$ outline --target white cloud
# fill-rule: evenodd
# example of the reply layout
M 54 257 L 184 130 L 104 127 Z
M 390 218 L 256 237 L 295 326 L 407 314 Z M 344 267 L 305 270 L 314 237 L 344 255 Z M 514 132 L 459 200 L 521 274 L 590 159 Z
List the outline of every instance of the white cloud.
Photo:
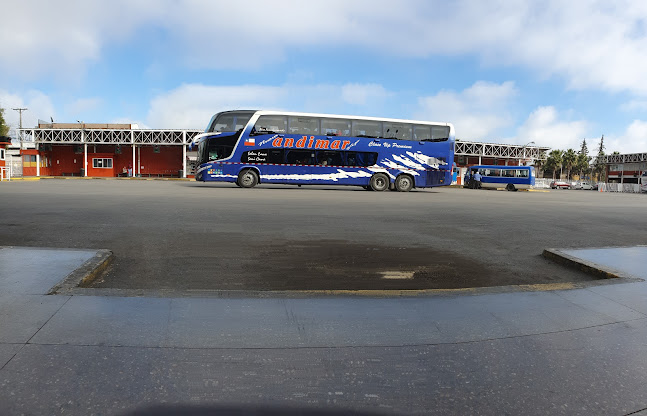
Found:
M 383 86 L 376 84 L 351 84 L 343 85 L 341 91 L 342 99 L 349 104 L 360 105 L 364 105 L 372 101 L 379 100 L 383 100 L 390 95 Z
M 106 45 L 130 39 L 136 29 L 153 19 L 156 14 L 156 2 L 149 0 L 130 1 L 126 0 L 116 0 L 109 2 L 82 2 L 70 0 L 65 1 L 47 2 L 35 0 L 22 0 L 3 7 L 6 17 L 0 26 L 0 49 L 2 53 L 0 60 L 0 70 L 27 79 L 33 79 L 43 75 L 74 81 L 85 72 L 87 65 L 100 59 Z
M 511 125 L 513 121 L 508 108 L 509 104 L 517 94 L 517 90 L 513 82 L 508 81 L 501 84 L 479 81 L 461 92 L 449 91 L 442 91 L 433 96 L 419 98 L 419 109 L 414 114 L 413 119 L 447 122 L 452 122 L 456 129 L 457 138 L 464 140 L 482 141 L 491 139 L 503 128 Z
M 561 120 L 556 109 L 550 105 L 543 107 L 539 107 L 531 113 L 522 126 L 518 128 L 517 137 L 518 143 L 533 141 L 538 145 L 564 150 L 570 148 L 578 150 L 588 128 L 588 123 L 582 120 L 568 121 Z
M 185 84 L 175 89 L 152 98 L 146 124 L 156 128 L 204 128 L 212 115 L 220 111 L 236 109 L 253 109 L 303 111 L 327 113 L 331 112 L 361 115 L 375 115 L 380 112 L 386 100 L 391 94 L 379 84 L 347 84 L 343 85 L 323 84 L 308 85 L 298 84 L 287 84 L 279 86 L 248 85 L 232 86 L 212 86 L 200 84 Z
M 642 112 L 647 112 L 647 100 L 642 100 L 634 99 L 620 106 L 620 110 L 627 112 L 635 112 L 633 111 Z
M 81 117 L 82 114 L 95 110 L 100 107 L 103 103 L 103 99 L 96 97 L 89 98 L 80 98 L 73 101 L 65 105 L 64 106 L 65 113 L 74 119 Z
M 50 117 L 56 117 L 56 113 L 50 97 L 41 92 L 36 90 L 32 90 L 22 94 L 13 93 L 4 90 L 0 90 L 0 107 L 5 108 L 5 119 L 11 128 L 10 135 L 15 136 L 16 130 L 19 126 L 20 116 L 18 112 L 13 110 L 13 108 L 27 108 L 28 110 L 22 112 L 22 123 L 23 127 L 36 127 L 38 119 L 44 119 L 49 121 Z
M 260 69 L 267 65 L 278 65 L 293 50 L 318 52 L 318 61 L 305 63 L 311 65 L 336 65 L 338 59 L 336 49 L 370 51 L 380 56 L 424 58 L 452 55 L 456 56 L 471 55 L 490 66 L 522 66 L 544 77 L 561 76 L 572 88 L 630 92 L 647 95 L 644 75 L 647 71 L 647 2 L 638 1 L 600 2 L 596 0 L 547 0 L 519 1 L 497 0 L 486 2 L 479 0 L 440 1 L 404 0 L 393 2 L 361 0 L 313 0 L 306 2 L 292 0 L 229 2 L 197 2 L 189 0 L 117 0 L 109 2 L 96 2 L 24 0 L 12 3 L 0 29 L 0 70 L 21 77 L 49 76 L 53 74 L 72 79 L 102 57 L 105 49 L 126 44 L 136 44 L 139 34 L 160 31 L 165 46 L 148 50 L 160 65 L 181 63 L 197 68 Z M 287 73 L 298 68 L 287 68 Z
M 605 136 L 605 153 L 609 154 L 615 151 L 622 153 L 620 154 L 633 153 L 643 153 L 647 151 L 647 121 L 638 120 L 634 120 L 626 129 L 623 134 L 617 135 Z

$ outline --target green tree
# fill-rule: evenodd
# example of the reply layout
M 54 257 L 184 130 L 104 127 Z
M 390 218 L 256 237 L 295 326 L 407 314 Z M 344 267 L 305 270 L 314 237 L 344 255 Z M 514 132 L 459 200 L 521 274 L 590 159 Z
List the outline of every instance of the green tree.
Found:
M 9 131 L 9 127 L 6 122 L 4 118 L 4 109 L 0 107 L 0 136 L 5 137 L 3 136 L 8 136 Z
M 577 155 L 576 166 L 576 170 L 579 174 L 580 178 L 589 174 L 590 172 L 590 163 L 591 157 L 590 157 L 585 154 L 579 154 Z
M 594 163 L 593 171 L 597 176 L 597 181 L 603 181 L 607 178 L 604 178 L 604 174 L 606 171 L 606 166 L 604 162 L 605 157 L 604 135 L 601 136 L 601 137 L 595 162 Z
M 563 153 L 562 158 L 562 163 L 563 167 L 567 170 L 567 179 L 571 180 L 571 171 L 574 166 L 575 166 L 577 159 L 577 153 L 573 150 L 575 149 L 569 149 Z
M 590 164 L 591 157 L 588 156 L 588 148 L 587 144 L 586 139 L 583 139 L 579 153 L 578 151 L 577 161 L 576 159 L 574 170 L 578 172 L 578 174 L 581 178 L 589 173 L 590 169 L 589 163 Z
M 583 139 L 581 146 L 581 148 L 578 154 L 581 154 L 588 155 L 588 147 L 586 141 L 586 139 Z
M 550 152 L 546 160 L 546 163 L 544 169 L 546 171 L 552 171 L 552 177 L 555 181 L 555 176 L 557 169 L 560 169 L 560 176 L 561 178 L 562 161 L 562 157 L 563 151 L 555 149 Z

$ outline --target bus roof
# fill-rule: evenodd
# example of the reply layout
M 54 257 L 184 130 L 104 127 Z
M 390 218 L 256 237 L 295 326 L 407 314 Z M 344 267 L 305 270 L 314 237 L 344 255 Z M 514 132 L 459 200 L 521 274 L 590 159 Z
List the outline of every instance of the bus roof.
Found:
M 449 126 L 453 128 L 452 123 L 441 122 L 419 121 L 420 120 L 400 119 L 373 117 L 348 115 L 327 114 L 321 113 L 291 112 L 287 111 L 265 110 L 228 110 L 217 114 L 232 112 L 253 112 L 259 116 L 266 115 L 277 115 L 309 117 L 330 118 L 351 119 L 373 121 L 383 121 L 397 123 L 406 123 L 442 126 Z

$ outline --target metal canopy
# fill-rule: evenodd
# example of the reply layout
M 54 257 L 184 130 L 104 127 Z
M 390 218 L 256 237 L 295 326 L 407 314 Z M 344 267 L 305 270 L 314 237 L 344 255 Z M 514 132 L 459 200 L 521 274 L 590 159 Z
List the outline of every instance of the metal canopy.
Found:
M 189 145 L 194 137 L 203 132 L 202 130 L 181 130 L 173 129 L 169 130 L 137 129 L 105 129 L 55 128 L 50 129 L 44 128 L 19 129 L 23 136 L 23 140 L 38 143 L 78 144 L 124 144 L 147 145 Z M 457 140 L 455 151 L 456 156 L 475 156 L 499 158 L 545 160 L 549 147 L 500 144 L 477 142 L 470 142 Z
M 124 144 L 147 145 L 186 145 L 190 143 L 193 137 L 201 133 L 201 130 L 170 130 L 116 129 L 78 129 L 80 128 L 66 129 L 61 128 L 55 129 L 46 129 L 35 128 L 31 129 L 23 129 L 19 130 L 23 136 L 23 140 L 38 143 L 79 144 Z
M 632 154 L 613 154 L 604 156 L 603 163 L 608 164 L 633 163 L 647 162 L 647 153 L 636 153 Z
M 455 154 L 459 156 L 478 156 L 490 158 L 530 159 L 539 160 L 546 160 L 546 153 L 551 149 L 548 147 L 500 144 L 477 142 L 469 142 L 456 140 Z

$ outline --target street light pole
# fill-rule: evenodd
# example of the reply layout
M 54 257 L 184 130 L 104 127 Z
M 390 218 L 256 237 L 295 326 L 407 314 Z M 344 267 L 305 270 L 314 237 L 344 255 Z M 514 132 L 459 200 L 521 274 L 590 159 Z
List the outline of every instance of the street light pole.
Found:
M 535 144 L 535 142 L 534 141 L 530 141 L 522 147 L 524 163 L 527 163 L 525 162 L 526 158 L 526 148 L 531 144 Z M 519 161 L 519 166 L 521 166 L 521 161 Z
M 22 151 L 23 147 L 23 141 L 22 122 L 22 112 L 28 110 L 28 108 L 14 108 L 12 109 L 19 112 L 19 122 L 20 148 Z

